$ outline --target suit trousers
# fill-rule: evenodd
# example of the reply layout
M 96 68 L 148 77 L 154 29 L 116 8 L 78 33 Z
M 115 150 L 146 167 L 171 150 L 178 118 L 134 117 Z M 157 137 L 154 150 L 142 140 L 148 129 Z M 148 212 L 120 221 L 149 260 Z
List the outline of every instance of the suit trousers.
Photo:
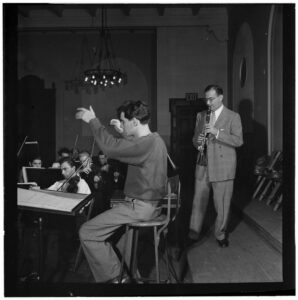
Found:
M 130 199 L 100 214 L 82 225 L 79 231 L 79 235 L 82 247 L 90 268 L 94 277 L 96 282 L 104 282 L 117 277 L 120 273 L 121 263 L 110 242 L 106 241 L 115 231 L 123 225 L 134 222 L 143 221 L 147 221 L 158 216 L 162 210 L 153 203 L 136 199 Z M 129 239 L 127 245 L 125 261 L 129 266 L 131 253 L 132 230 L 128 233 Z M 123 252 L 125 243 L 124 235 L 122 235 L 116 246 L 121 253 Z
M 233 186 L 234 180 L 229 180 L 213 182 L 209 182 L 207 167 L 198 165 L 197 164 L 195 174 L 195 190 L 193 200 L 192 212 L 190 222 L 190 229 L 191 237 L 194 237 L 194 235 L 198 238 L 201 231 L 204 218 L 209 199 L 210 190 L 212 187 L 213 193 L 214 206 L 217 214 L 214 233 L 217 240 L 223 240 L 226 236 L 226 231 L 228 220 L 231 201 L 233 190 Z

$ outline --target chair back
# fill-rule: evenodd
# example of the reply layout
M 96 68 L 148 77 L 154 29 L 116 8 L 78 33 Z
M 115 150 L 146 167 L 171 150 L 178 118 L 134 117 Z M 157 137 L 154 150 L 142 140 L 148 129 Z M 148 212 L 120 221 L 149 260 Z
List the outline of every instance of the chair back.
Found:
M 181 203 L 180 194 L 181 186 L 180 182 L 179 175 L 173 175 L 175 176 L 168 177 L 167 184 L 167 195 L 163 198 L 168 201 L 167 202 L 167 207 L 166 205 L 167 211 L 166 218 L 163 223 L 161 227 L 158 231 L 158 235 L 163 231 L 166 229 L 170 222 L 173 222 L 176 218 L 178 214 L 180 207 Z M 175 211 L 171 214 L 172 209 Z
M 280 151 L 273 151 L 273 153 L 272 153 L 270 161 L 268 166 L 267 169 L 271 171 L 275 166 L 277 162 L 281 159 L 282 159 L 282 152 Z
M 168 179 L 167 184 L 167 196 L 168 200 L 167 211 L 167 216 L 169 219 L 169 221 L 174 221 L 178 214 L 181 204 L 181 198 L 180 194 L 181 190 L 181 185 L 179 176 L 178 174 L 167 178 Z M 171 213 L 172 209 L 174 209 L 174 213 Z

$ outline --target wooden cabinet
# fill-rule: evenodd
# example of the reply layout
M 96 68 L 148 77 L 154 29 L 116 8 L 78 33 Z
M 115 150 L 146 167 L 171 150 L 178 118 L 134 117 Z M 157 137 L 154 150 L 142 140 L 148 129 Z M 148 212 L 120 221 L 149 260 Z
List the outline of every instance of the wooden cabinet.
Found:
M 192 143 L 192 137 L 193 137 L 197 113 L 203 110 L 208 109 L 203 99 L 199 99 L 194 101 L 188 101 L 183 98 L 175 98 L 169 100 L 170 111 L 171 115 L 171 138 L 170 143 L 171 149 L 171 153 L 175 161 L 181 170 L 182 171 L 187 171 L 191 168 L 194 167 L 197 154 L 197 151 L 194 147 Z
M 179 168 L 179 173 L 181 181 L 181 201 L 182 203 L 180 213 L 178 219 L 179 226 L 178 235 L 179 244 L 183 242 L 188 233 L 189 227 L 189 222 L 192 206 L 192 201 L 194 189 L 194 174 L 196 163 L 197 152 L 192 143 L 196 120 L 197 113 L 203 110 L 207 109 L 206 105 L 203 99 L 199 99 L 194 101 L 188 101 L 183 98 L 170 99 L 169 104 L 171 116 L 171 130 L 170 149 L 172 157 Z

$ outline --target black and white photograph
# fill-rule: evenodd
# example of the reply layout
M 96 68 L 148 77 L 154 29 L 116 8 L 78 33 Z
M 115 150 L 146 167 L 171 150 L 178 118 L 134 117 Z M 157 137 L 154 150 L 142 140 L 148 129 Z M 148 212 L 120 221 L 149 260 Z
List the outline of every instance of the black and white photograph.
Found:
M 105 2 L 48 1 L 44 2 L 2 3 L 3 69 L 3 284 L 5 297 L 216 296 L 295 296 L 295 88 L 295 2 L 250 3 L 238 2 Z

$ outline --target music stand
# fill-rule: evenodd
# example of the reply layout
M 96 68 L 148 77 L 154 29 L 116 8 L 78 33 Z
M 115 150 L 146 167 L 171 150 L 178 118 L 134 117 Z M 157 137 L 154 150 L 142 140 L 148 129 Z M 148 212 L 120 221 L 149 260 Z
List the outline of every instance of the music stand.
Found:
M 43 189 L 47 188 L 53 184 L 57 181 L 59 181 L 63 179 L 63 177 L 60 169 L 52 168 L 47 169 L 43 168 L 25 167 L 22 169 L 24 181 L 25 183 L 32 182 L 36 182 L 38 186 L 42 189 Z
M 33 186 L 37 186 L 37 183 L 33 182 L 27 182 L 25 183 L 17 183 L 17 186 L 18 188 L 29 189 Z
M 21 165 L 25 165 L 29 163 L 33 159 L 40 156 L 39 146 L 38 141 L 26 141 L 22 146 L 22 147 L 19 152 L 19 157 L 20 163 Z

